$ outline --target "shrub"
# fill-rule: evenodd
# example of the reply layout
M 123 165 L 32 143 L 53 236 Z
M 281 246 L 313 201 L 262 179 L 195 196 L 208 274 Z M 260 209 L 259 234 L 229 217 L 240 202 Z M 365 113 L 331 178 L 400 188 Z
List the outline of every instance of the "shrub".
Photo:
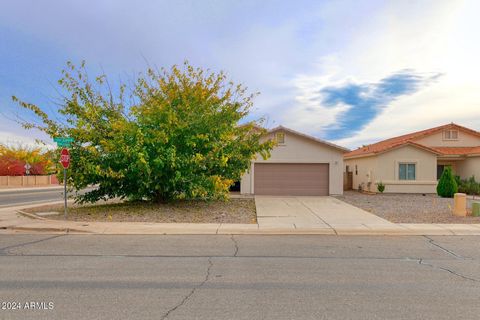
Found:
M 266 159 L 274 145 L 273 141 L 260 140 L 267 131 L 257 126 L 251 115 L 254 94 L 248 94 L 245 87 L 229 82 L 223 72 L 217 73 L 193 67 L 187 63 L 182 67 L 174 66 L 170 69 L 147 70 L 146 74 L 141 74 L 128 85 L 121 83 L 112 90 L 105 76 L 88 77 L 84 62 L 79 69 L 69 62 L 59 82 L 64 93 L 59 104 L 59 116 L 50 114 L 47 109 L 13 98 L 20 106 L 33 112 L 39 121 L 22 123 L 25 128 L 37 128 L 53 138 L 60 136 L 72 137 L 74 141 L 70 149 L 72 165 L 68 171 L 67 181 L 76 191 L 95 184 L 96 189 L 77 196 L 77 201 L 88 202 L 117 197 L 136 200 L 167 201 L 179 199 L 219 199 L 228 197 L 229 188 L 249 167 L 252 159 L 259 155 Z M 61 117 L 68 121 L 55 120 Z M 247 120 L 253 121 L 241 126 Z
M 454 194 L 458 191 L 458 187 L 451 169 L 450 167 L 446 167 L 444 170 L 440 179 L 437 186 L 437 194 L 442 197 L 448 198 L 452 198 Z
M 475 177 L 473 176 L 468 179 L 459 179 L 458 188 L 458 192 L 466 193 L 467 194 L 472 195 L 476 195 L 480 194 L 480 183 L 476 182 Z
M 381 182 L 377 183 L 377 190 L 381 193 L 383 193 L 385 189 L 385 185 Z
M 461 183 L 462 185 L 462 180 L 460 176 L 459 175 L 455 175 L 455 177 L 454 177 L 456 182 L 459 189 L 458 191 L 461 192 L 460 189 Z

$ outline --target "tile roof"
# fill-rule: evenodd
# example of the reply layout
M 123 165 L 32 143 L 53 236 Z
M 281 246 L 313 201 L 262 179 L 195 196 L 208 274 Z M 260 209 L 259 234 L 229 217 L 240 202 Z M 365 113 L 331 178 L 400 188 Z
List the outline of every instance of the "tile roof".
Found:
M 480 137 L 480 132 L 452 123 L 440 126 L 392 138 L 362 147 L 345 154 L 345 158 L 360 157 L 370 155 L 374 155 L 403 145 L 408 144 L 425 149 L 434 153 L 450 155 L 458 154 L 459 155 L 473 154 L 480 153 L 480 146 L 471 148 L 469 151 L 464 148 L 428 147 L 414 142 L 416 140 L 446 129 L 456 129 Z M 456 151 L 463 152 L 469 152 L 467 153 L 452 153 Z
M 436 147 L 432 148 L 434 149 L 443 155 L 465 155 L 480 154 L 480 146 L 476 146 L 478 147 Z

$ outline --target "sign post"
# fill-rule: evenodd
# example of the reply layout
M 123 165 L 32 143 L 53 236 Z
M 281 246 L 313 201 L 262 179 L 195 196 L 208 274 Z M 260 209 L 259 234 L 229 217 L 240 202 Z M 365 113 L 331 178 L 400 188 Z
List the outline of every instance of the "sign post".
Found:
M 64 148 L 63 148 L 61 152 L 61 154 L 60 161 L 64 169 L 64 218 L 66 221 L 67 217 L 67 168 L 69 167 L 70 161 L 70 155 L 68 149 Z
M 70 147 L 71 143 L 74 142 L 74 139 L 70 137 L 56 137 L 53 139 L 55 143 L 56 142 L 58 147 L 66 147 L 66 148 Z
M 28 163 L 26 163 L 24 167 L 25 169 L 25 174 L 28 175 L 30 174 L 31 165 Z
M 64 205 L 64 218 L 66 221 L 67 217 L 67 170 L 70 164 L 70 155 L 68 149 L 71 145 L 71 144 L 75 140 L 71 137 L 55 137 L 53 140 L 57 143 L 57 147 L 62 147 L 60 161 L 64 169 Z

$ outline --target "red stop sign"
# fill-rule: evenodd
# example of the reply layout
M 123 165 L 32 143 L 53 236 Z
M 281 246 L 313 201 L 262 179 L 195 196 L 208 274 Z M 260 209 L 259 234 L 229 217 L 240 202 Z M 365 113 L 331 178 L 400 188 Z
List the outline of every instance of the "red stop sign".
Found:
M 60 162 L 65 169 L 67 169 L 69 167 L 70 161 L 70 155 L 68 149 L 64 148 L 63 148 L 61 152 Z

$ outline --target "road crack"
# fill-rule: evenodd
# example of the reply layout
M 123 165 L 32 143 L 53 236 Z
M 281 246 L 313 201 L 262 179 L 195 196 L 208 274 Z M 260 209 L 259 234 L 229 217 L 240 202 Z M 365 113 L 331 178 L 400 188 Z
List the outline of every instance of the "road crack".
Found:
M 46 238 L 41 239 L 13 245 L 1 248 L 0 249 L 0 256 L 10 255 L 8 254 L 10 254 L 9 250 L 25 246 L 42 242 L 46 241 L 60 237 L 64 236 L 64 234 L 60 234 L 62 235 L 57 235 Z
M 428 236 L 424 236 L 426 235 L 422 236 L 427 239 L 430 244 L 438 248 L 444 252 L 458 259 L 466 260 L 465 259 L 465 257 L 461 256 L 450 250 L 445 248 L 434 241 L 434 239 L 433 239 Z
M 423 259 L 419 259 L 418 262 L 419 265 L 427 266 L 432 268 L 433 269 L 437 269 L 448 272 L 449 273 L 455 276 L 462 278 L 462 279 L 476 282 L 480 282 L 480 280 L 478 279 L 469 277 L 452 270 L 444 267 L 436 266 L 430 263 L 425 262 Z
M 196 291 L 200 288 L 209 280 L 210 276 L 210 271 L 213 265 L 212 261 L 212 257 L 208 257 L 208 266 L 207 268 L 205 277 L 203 281 L 198 285 L 192 288 L 192 290 L 176 305 L 172 308 L 167 311 L 161 318 L 163 320 L 168 318 L 170 314 L 171 314 L 181 307 L 193 296 Z
M 238 243 L 236 239 L 235 240 L 233 233 L 231 236 L 232 243 L 233 241 L 235 248 L 234 255 L 232 256 L 236 257 L 237 257 L 237 256 L 239 249 Z

